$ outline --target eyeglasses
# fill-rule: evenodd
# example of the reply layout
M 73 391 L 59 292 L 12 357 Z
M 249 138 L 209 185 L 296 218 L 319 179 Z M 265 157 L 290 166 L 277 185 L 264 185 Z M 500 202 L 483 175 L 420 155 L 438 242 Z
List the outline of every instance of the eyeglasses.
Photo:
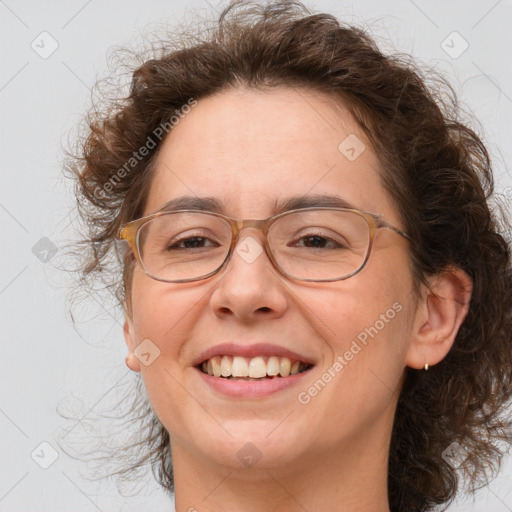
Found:
M 382 220 L 379 216 L 354 209 L 327 207 L 319 208 L 313 207 L 287 211 L 263 220 L 246 220 L 231 218 L 218 213 L 195 210 L 162 211 L 130 222 L 120 229 L 119 238 L 127 241 L 143 270 L 149 277 L 163 282 L 182 283 L 205 279 L 215 274 L 225 266 L 231 257 L 242 229 L 251 228 L 261 230 L 265 236 L 263 249 L 253 238 L 250 245 L 246 243 L 244 255 L 243 249 L 237 248 L 238 255 L 250 262 L 264 250 L 277 270 L 286 276 L 298 280 L 318 282 L 344 280 L 360 272 L 368 260 L 376 232 L 380 228 L 387 228 L 411 241 L 407 234 Z

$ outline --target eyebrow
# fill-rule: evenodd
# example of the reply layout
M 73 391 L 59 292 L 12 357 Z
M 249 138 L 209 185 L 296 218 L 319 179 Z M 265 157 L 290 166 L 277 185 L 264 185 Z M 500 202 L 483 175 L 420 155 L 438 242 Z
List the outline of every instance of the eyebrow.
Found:
M 292 196 L 274 201 L 272 207 L 272 216 L 287 211 L 297 209 L 313 207 L 333 207 L 354 209 L 357 208 L 344 199 L 336 195 L 322 194 L 313 194 L 309 195 Z M 171 211 L 192 209 L 195 210 L 209 211 L 222 214 L 226 214 L 224 208 L 221 202 L 217 199 L 213 197 L 181 196 L 165 203 L 158 211 Z

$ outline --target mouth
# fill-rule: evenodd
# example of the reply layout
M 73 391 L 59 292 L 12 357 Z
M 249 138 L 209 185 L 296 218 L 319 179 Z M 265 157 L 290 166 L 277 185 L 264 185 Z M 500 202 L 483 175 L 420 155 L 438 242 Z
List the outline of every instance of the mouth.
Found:
M 203 361 L 198 365 L 198 369 L 203 373 L 212 377 L 226 380 L 245 381 L 263 381 L 277 379 L 282 379 L 305 372 L 311 369 L 314 365 L 299 360 L 277 355 L 248 357 L 228 355 L 216 355 Z

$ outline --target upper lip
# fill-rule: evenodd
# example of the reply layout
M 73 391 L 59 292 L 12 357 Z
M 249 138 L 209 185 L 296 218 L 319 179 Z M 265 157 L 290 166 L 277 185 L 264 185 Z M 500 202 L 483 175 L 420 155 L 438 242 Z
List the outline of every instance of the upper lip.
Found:
M 287 357 L 293 360 L 297 360 L 312 365 L 316 364 L 312 358 L 289 349 L 274 344 L 264 343 L 244 344 L 244 345 L 233 343 L 223 343 L 209 348 L 200 354 L 193 362 L 193 366 L 199 365 L 203 362 L 215 356 L 221 356 L 226 355 L 246 357 L 252 358 L 258 356 L 278 356 Z

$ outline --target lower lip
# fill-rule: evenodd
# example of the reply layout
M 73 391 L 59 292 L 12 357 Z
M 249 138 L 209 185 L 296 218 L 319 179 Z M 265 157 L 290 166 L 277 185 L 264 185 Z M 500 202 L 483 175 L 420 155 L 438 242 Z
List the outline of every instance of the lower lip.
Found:
M 297 383 L 307 375 L 310 370 L 286 377 L 276 377 L 271 379 L 267 379 L 259 381 L 243 381 L 211 376 L 202 372 L 201 370 L 197 369 L 204 382 L 218 392 L 232 397 L 243 398 L 261 398 L 278 392 L 286 389 Z

